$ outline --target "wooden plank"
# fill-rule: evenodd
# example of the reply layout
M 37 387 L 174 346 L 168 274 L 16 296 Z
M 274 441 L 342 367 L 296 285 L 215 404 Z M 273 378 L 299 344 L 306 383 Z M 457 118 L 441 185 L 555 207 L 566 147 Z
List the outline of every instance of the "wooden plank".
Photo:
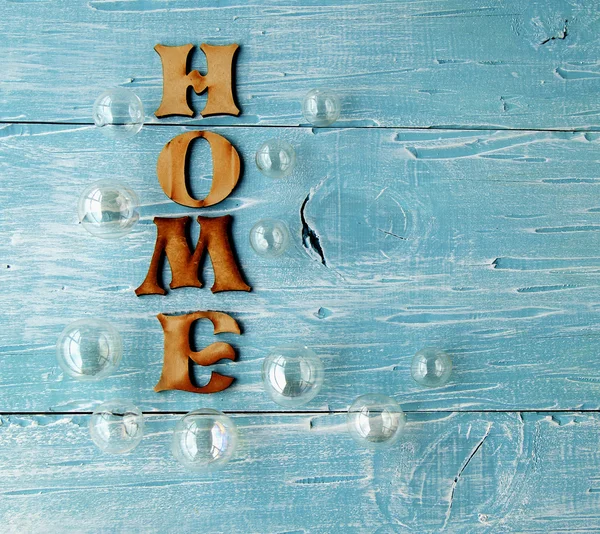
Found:
M 286 532 L 469 532 L 473 531 L 528 532 L 593 532 L 600 529 L 598 475 L 600 467 L 597 443 L 599 414 L 567 413 L 481 413 L 409 414 L 405 437 L 391 449 L 375 453 L 357 447 L 346 433 L 344 414 L 235 416 L 242 442 L 237 457 L 221 471 L 208 475 L 185 472 L 167 451 L 176 416 L 150 416 L 147 421 L 147 435 L 137 449 L 123 457 L 100 453 L 90 441 L 86 416 L 4 416 L 0 428 L 0 463 L 4 470 L 0 482 L 0 514 L 4 532 L 155 532 L 176 531 L 281 533 Z
M 146 410 L 187 411 L 201 404 L 227 410 L 271 410 L 277 408 L 262 391 L 259 366 L 271 346 L 303 341 L 322 355 L 328 373 L 323 392 L 308 409 L 345 409 L 355 396 L 371 390 L 395 395 L 410 410 L 538 409 L 598 409 L 597 369 L 599 309 L 598 198 L 598 134 L 578 133 L 346 129 L 313 132 L 309 129 L 233 128 L 214 129 L 234 142 L 245 162 L 243 178 L 231 197 L 214 208 L 194 211 L 170 202 L 159 187 L 154 168 L 161 147 L 184 127 L 148 127 L 134 139 L 115 144 L 90 127 L 12 124 L 0 130 L 1 205 L 0 304 L 4 316 L 0 337 L 0 404 L 4 411 L 34 412 L 87 410 L 98 401 L 118 396 L 133 397 Z M 133 290 L 145 277 L 155 240 L 154 215 L 234 215 L 233 235 L 240 261 L 254 292 L 211 294 L 208 288 L 175 290 L 167 296 L 134 297 Z M 238 379 L 230 390 L 206 398 L 182 392 L 153 393 L 162 365 L 162 332 L 155 314 L 215 308 L 230 313 L 242 324 L 243 336 L 223 335 L 239 352 L 239 361 L 217 367 Z M 80 384 L 64 377 L 54 359 L 54 343 L 63 327 L 73 319 L 95 315 L 115 322 L 124 336 L 125 358 L 116 376 L 95 384 Z M 92 238 L 77 224 L 76 199 L 86 185 L 104 177 L 128 183 L 142 195 L 142 220 L 131 235 L 112 242 Z M 431 344 L 444 347 L 454 357 L 455 373 L 449 387 L 425 391 L 414 385 L 408 371 L 413 352 Z M 282 217 L 291 226 L 295 243 L 292 251 L 278 262 L 254 257 L 246 239 L 253 222 L 264 216 Z M 298 148 L 298 171 L 287 180 L 273 181 L 259 174 L 252 162 L 254 151 L 267 137 L 284 136 Z M 206 146 L 200 145 L 192 153 L 191 174 L 195 194 L 206 192 L 211 171 Z M 320 239 L 326 266 L 314 248 L 302 246 L 301 206 L 306 224 Z M 199 347 L 213 339 L 208 330 L 199 327 L 195 337 Z M 211 267 L 205 269 L 206 286 L 213 284 Z
M 0 4 L 0 28 L 4 45 L 0 51 L 2 93 L 0 97 L 1 121 L 90 122 L 92 101 L 106 88 L 117 85 L 130 87 L 142 97 L 149 122 L 160 101 L 162 80 L 160 60 L 153 48 L 156 44 L 179 45 L 188 43 L 241 44 L 237 66 L 237 92 L 243 113 L 240 118 L 221 117 L 200 121 L 205 124 L 296 125 L 303 122 L 299 101 L 311 87 L 327 85 L 339 92 L 343 100 L 342 125 L 426 127 L 431 126 L 579 129 L 600 127 L 598 101 L 600 43 L 597 38 L 599 0 L 522 2 L 517 0 L 490 3 L 482 0 L 441 0 L 380 2 L 297 0 L 268 0 L 250 4 L 233 0 L 188 2 L 184 0 L 75 0 L 65 3 L 11 1 Z M 204 57 L 198 52 L 193 61 L 195 68 L 204 68 Z M 180 117 L 166 122 L 194 122 Z M 194 98 L 198 110 L 205 97 Z

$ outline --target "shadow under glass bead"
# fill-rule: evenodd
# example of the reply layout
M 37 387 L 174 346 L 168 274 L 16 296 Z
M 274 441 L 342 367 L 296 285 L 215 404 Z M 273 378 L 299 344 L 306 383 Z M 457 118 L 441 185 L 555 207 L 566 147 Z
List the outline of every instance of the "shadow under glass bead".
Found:
M 92 439 L 98 448 L 107 453 L 114 454 L 122 454 L 133 450 L 140 442 L 144 433 L 144 418 L 140 409 L 128 401 L 117 399 L 103 403 L 95 409 L 89 421 L 89 428 Z
M 335 93 L 327 89 L 313 89 L 307 93 L 302 102 L 302 111 L 305 119 L 310 123 L 318 127 L 325 127 L 334 123 L 340 117 L 341 107 L 339 99 Z
M 95 125 L 108 137 L 116 139 L 130 137 L 138 133 L 142 128 L 144 121 L 144 111 L 142 102 L 139 98 L 133 91 L 123 88 L 118 87 L 109 89 L 103 92 L 96 100 L 93 107 L 93 117 Z
M 57 361 L 65 373 L 78 380 L 97 380 L 107 377 L 115 371 L 122 359 L 122 341 L 119 332 L 108 322 L 98 319 L 89 318 L 76 321 L 68 325 L 59 336 L 57 343 Z
M 397 402 L 393 399 L 384 395 L 376 394 L 367 394 L 358 397 L 350 407 L 347 416 L 347 425 L 349 433 L 356 442 L 367 448 L 382 448 L 390 446 L 399 438 L 406 423 L 406 419 L 404 413 Z
M 262 377 L 264 388 L 274 402 L 282 406 L 293 407 L 304 405 L 313 399 L 319 392 L 322 386 L 324 378 L 324 368 L 321 359 L 310 349 L 301 345 L 286 345 L 274 349 L 264 360 L 262 370 Z
M 289 248 L 290 240 L 289 230 L 284 222 L 279 220 L 266 218 L 258 221 L 252 228 L 249 235 L 250 244 L 253 250 L 260 256 L 266 258 L 274 258 L 280 256 Z
M 78 213 L 79 219 L 84 228 L 92 235 L 105 239 L 113 239 L 121 237 L 129 233 L 139 220 L 139 200 L 134 191 L 122 184 L 109 180 L 102 180 L 92 184 L 85 189 L 80 196 L 78 204 Z
M 452 362 L 450 357 L 447 353 L 440 349 L 432 347 L 427 347 L 417 352 L 413 358 L 411 365 L 411 374 L 414 380 L 420 385 L 426 387 L 440 387 L 446 385 L 450 379 L 452 371 Z
M 185 467 L 195 471 L 210 471 L 220 468 L 231 459 L 235 452 L 238 439 L 236 426 L 231 418 L 219 411 L 211 409 L 200 409 L 189 413 L 179 420 L 173 433 L 171 445 L 171 451 L 176 460 Z
M 257 167 L 261 173 L 268 177 L 278 179 L 286 177 L 293 171 L 296 161 L 296 156 L 295 151 L 292 145 L 286 141 L 281 139 L 270 139 L 261 146 L 256 153 L 255 160 Z

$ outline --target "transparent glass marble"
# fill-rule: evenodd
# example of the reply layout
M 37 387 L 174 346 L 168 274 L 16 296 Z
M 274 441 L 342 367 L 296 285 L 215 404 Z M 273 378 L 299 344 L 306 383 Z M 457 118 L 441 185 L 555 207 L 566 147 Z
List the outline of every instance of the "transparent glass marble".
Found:
M 105 402 L 95 409 L 90 419 L 89 426 L 91 437 L 96 446 L 106 453 L 113 454 L 122 454 L 133 450 L 141 441 L 144 431 L 144 418 L 140 409 L 128 401 L 118 399 Z
M 307 93 L 302 102 L 302 111 L 305 118 L 308 122 L 318 127 L 325 127 L 331 125 L 339 118 L 341 110 L 341 105 L 339 99 L 335 93 L 327 89 L 313 89 Z
M 177 424 L 172 437 L 171 450 L 173 455 L 183 466 L 196 471 L 209 471 L 219 468 L 232 458 L 237 446 L 237 431 L 233 420 L 221 412 L 213 409 L 200 409 L 186 414 Z
M 289 230 L 284 222 L 279 220 L 266 218 L 258 221 L 252 228 L 249 235 L 250 244 L 254 251 L 260 256 L 266 258 L 274 258 L 280 256 L 288 249 L 290 242 Z
M 443 386 L 448 383 L 452 370 L 452 362 L 450 357 L 447 353 L 440 349 L 432 347 L 427 347 L 417 352 L 413 358 L 411 365 L 411 374 L 413 378 L 419 385 L 427 387 L 438 387 Z
M 393 399 L 384 395 L 376 394 L 367 394 L 357 398 L 348 410 L 347 424 L 350 435 L 361 445 L 368 448 L 381 448 L 389 446 L 395 442 L 401 434 L 406 422 L 404 413 L 397 402 Z
M 295 407 L 303 405 L 312 400 L 319 392 L 322 386 L 324 377 L 324 368 L 321 360 L 313 351 L 303 345 L 286 345 L 274 349 L 264 360 L 262 370 L 263 386 L 274 402 L 284 407 Z
M 255 161 L 257 166 L 261 173 L 268 177 L 278 179 L 288 176 L 293 170 L 295 166 L 296 160 L 295 150 L 291 144 L 284 140 L 278 139 L 270 139 L 261 146 L 256 153 Z
M 85 189 L 79 198 L 78 207 L 79 220 L 87 231 L 95 236 L 107 239 L 113 239 L 128 234 L 139 220 L 139 201 L 137 195 L 126 186 L 109 180 L 103 180 L 92 184 Z
M 79 380 L 98 380 L 110 375 L 117 369 L 122 357 L 122 341 L 119 332 L 109 323 L 102 320 L 89 318 L 76 321 L 68 325 L 59 336 L 57 343 L 57 359 L 60 366 L 67 375 Z
M 124 88 L 111 88 L 101 94 L 96 100 L 93 107 L 93 117 L 95 125 L 99 128 L 102 133 L 112 138 L 124 138 L 132 136 L 138 133 L 142 128 L 144 121 L 144 111 L 142 102 L 134 92 Z

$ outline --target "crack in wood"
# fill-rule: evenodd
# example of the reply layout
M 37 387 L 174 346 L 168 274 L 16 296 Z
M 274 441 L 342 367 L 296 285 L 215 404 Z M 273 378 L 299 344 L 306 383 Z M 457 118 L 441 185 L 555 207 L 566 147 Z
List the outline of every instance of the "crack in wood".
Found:
M 456 487 L 461 476 L 473 458 L 481 448 L 484 442 L 489 435 L 492 425 L 491 421 L 488 425 L 485 433 L 481 439 L 472 450 L 463 463 L 453 481 L 451 488 L 450 497 L 447 510 L 446 509 L 445 519 L 441 531 L 445 529 L 449 521 L 452 510 L 453 501 Z
M 565 40 L 568 35 L 568 19 L 565 19 L 563 28 L 559 33 L 558 35 L 552 36 L 546 39 L 540 43 L 540 46 L 544 45 L 553 40 Z
M 378 231 L 385 234 L 401 240 L 406 240 L 407 238 L 396 234 L 379 228 L 377 228 Z
M 304 200 L 300 209 L 300 217 L 302 225 L 302 242 L 303 246 L 312 257 L 315 253 L 320 258 L 320 262 L 326 267 L 328 267 L 324 254 L 319 235 L 317 233 L 308 223 L 305 216 L 305 208 L 312 196 L 312 192 L 309 192 Z

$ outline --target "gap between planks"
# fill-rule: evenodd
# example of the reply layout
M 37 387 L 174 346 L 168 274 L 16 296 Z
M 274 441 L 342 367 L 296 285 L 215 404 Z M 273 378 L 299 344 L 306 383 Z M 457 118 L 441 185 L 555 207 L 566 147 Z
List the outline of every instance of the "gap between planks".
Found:
M 483 409 L 481 410 L 404 410 L 404 414 L 487 414 L 544 413 L 552 414 L 563 413 L 574 413 L 587 414 L 600 413 L 600 409 L 537 409 L 505 410 Z M 335 415 L 346 414 L 348 410 L 339 410 L 321 411 L 317 410 L 297 411 L 279 411 L 275 410 L 255 411 L 250 411 L 222 410 L 222 413 L 230 415 L 278 415 L 283 416 L 306 415 Z M 0 416 L 87 416 L 92 415 L 93 411 L 51 411 L 37 412 L 21 411 L 9 412 L 1 411 Z M 190 412 L 185 410 L 179 411 L 157 410 L 159 411 L 143 411 L 143 415 L 184 415 Z
M 246 128 L 269 129 L 296 129 L 300 128 L 322 130 L 349 130 L 353 129 L 378 130 L 434 130 L 479 131 L 488 131 L 492 132 L 501 131 L 542 132 L 574 133 L 589 132 L 600 132 L 600 128 L 589 127 L 573 128 L 535 128 L 525 127 L 521 128 L 487 125 L 455 125 L 377 126 L 354 126 L 350 123 L 347 127 L 342 124 L 337 126 L 319 127 L 304 124 L 294 125 L 278 125 L 244 124 L 235 125 L 231 124 L 203 124 L 199 122 L 179 123 L 166 123 L 150 122 L 143 124 L 143 127 L 200 127 L 205 126 L 209 128 Z M 76 122 L 40 121 L 0 120 L 0 125 L 45 125 L 68 126 L 94 126 L 94 122 Z

